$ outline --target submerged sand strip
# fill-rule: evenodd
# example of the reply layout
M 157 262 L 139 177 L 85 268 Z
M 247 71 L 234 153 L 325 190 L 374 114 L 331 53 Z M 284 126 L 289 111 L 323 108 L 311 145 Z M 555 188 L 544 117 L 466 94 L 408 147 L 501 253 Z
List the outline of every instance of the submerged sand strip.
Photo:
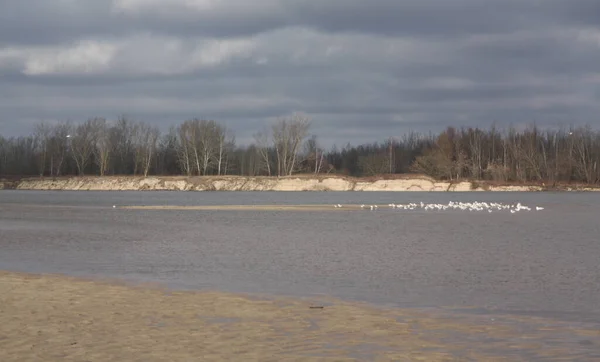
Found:
M 177 205 L 141 205 L 119 206 L 119 208 L 124 209 L 151 210 L 194 210 L 231 211 L 347 211 L 366 210 L 366 208 L 361 208 L 361 205 L 344 205 L 341 207 L 335 207 L 335 205 L 312 204 L 305 204 L 303 205 L 195 205 L 191 206 Z
M 525 360 L 514 353 L 525 351 L 530 358 L 558 358 L 585 360 L 600 338 L 596 329 L 579 329 L 552 324 L 540 318 L 518 318 L 532 327 L 525 330 L 511 325 L 517 318 L 492 321 L 488 317 L 470 318 L 454 318 L 406 309 L 380 309 L 365 305 L 330 299 L 325 301 L 310 301 L 282 297 L 261 299 L 219 292 L 171 292 L 155 288 L 82 280 L 59 276 L 42 276 L 0 272 L 0 360 L 4 362 L 21 361 L 179 361 L 205 360 L 212 361 L 233 360 L 256 361 L 345 361 L 358 360 L 445 361 L 468 360 L 505 361 Z M 579 338 L 589 342 L 587 346 L 573 342 Z M 321 302 L 322 308 L 310 308 Z M 564 338 L 563 333 L 568 333 L 572 338 Z

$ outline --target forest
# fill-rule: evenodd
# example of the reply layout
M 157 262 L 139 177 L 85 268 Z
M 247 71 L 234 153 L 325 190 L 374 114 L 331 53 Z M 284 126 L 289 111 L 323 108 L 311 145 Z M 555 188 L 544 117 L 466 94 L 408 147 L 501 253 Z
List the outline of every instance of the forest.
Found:
M 0 137 L 0 177 L 31 176 L 54 177 L 74 175 L 213 175 L 284 176 L 296 174 L 333 174 L 363 177 L 390 174 L 420 173 L 442 180 L 455 180 L 464 179 L 519 183 L 543 182 L 552 185 L 559 183 L 600 184 L 600 133 L 590 126 L 553 130 L 543 129 L 533 124 L 518 132 L 515 128 L 497 129 L 493 126 L 488 129 L 450 127 L 438 134 L 409 133 L 399 138 L 392 138 L 371 144 L 336 146 L 326 150 L 320 145 L 318 136 L 310 133 L 311 119 L 304 114 L 297 113 L 281 118 L 264 131 L 255 133 L 250 145 L 237 145 L 234 132 L 217 121 L 200 119 L 187 120 L 163 133 L 156 127 L 144 122 L 121 117 L 114 121 L 96 117 L 83 122 L 38 123 L 29 135 L 17 137 Z

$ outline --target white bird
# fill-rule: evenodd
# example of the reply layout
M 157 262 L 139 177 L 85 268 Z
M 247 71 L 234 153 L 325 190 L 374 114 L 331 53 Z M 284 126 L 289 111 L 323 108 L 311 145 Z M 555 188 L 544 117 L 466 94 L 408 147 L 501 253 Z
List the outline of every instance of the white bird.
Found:
M 413 210 L 421 208 L 426 211 L 433 210 L 459 210 L 473 212 L 486 212 L 491 213 L 495 210 L 499 211 L 506 210 L 514 214 L 514 213 L 522 211 L 531 211 L 532 207 L 524 205 L 519 202 L 512 204 L 506 204 L 494 202 L 480 202 L 476 201 L 472 202 L 457 202 L 451 201 L 446 204 L 436 203 L 426 203 L 422 202 L 416 203 L 401 204 L 389 203 L 388 206 L 394 209 Z M 379 206 L 373 205 L 369 207 L 372 210 L 376 210 Z M 545 209 L 538 206 L 534 208 L 539 211 Z
M 116 208 L 116 205 L 114 205 L 111 207 Z

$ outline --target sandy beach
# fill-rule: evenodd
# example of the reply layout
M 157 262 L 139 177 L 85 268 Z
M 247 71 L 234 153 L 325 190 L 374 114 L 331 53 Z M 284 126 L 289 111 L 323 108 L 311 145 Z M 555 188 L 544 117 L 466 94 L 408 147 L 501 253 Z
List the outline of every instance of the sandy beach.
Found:
M 541 348 L 544 340 L 559 338 L 565 332 L 594 344 L 600 337 L 598 330 L 575 329 L 535 318 L 506 318 L 493 321 L 486 317 L 458 318 L 408 309 L 386 309 L 331 299 L 314 300 L 277 297 L 262 298 L 216 292 L 175 292 L 162 289 L 155 285 L 132 285 L 111 281 L 85 280 L 53 275 L 35 275 L 0 272 L 0 361 L 194 361 L 198 360 L 315 361 L 387 360 L 404 361 L 449 361 L 464 360 L 509 361 L 522 360 L 514 352 L 527 353 L 538 358 L 569 360 L 575 357 L 586 358 L 574 349 L 557 343 L 552 347 Z M 531 326 L 539 326 L 526 333 L 517 327 L 524 319 Z

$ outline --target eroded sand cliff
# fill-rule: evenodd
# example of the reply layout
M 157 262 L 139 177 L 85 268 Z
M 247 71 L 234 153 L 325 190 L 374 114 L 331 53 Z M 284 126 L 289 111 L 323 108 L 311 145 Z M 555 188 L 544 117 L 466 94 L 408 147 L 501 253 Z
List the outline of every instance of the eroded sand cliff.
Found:
M 512 186 L 475 183 L 466 181 L 450 183 L 438 181 L 424 176 L 390 179 L 359 179 L 346 177 L 332 176 L 313 177 L 309 176 L 273 177 L 253 177 L 231 176 L 183 177 L 161 176 L 137 177 L 125 176 L 91 177 L 41 178 L 29 178 L 3 183 L 0 187 L 24 190 L 93 190 L 116 191 L 151 190 L 195 191 L 460 191 L 542 191 L 544 186 Z M 579 188 L 578 190 L 592 191 L 592 188 Z

